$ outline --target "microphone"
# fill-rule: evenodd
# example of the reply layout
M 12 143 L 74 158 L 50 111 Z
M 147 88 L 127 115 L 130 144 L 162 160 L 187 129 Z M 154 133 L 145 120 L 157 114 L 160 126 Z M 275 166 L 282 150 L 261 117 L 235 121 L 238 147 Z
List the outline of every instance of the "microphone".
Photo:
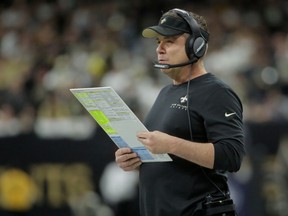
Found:
M 155 62 L 154 63 L 154 68 L 163 69 L 168 69 L 173 68 L 180 67 L 195 63 L 197 60 L 198 59 L 194 59 L 190 60 L 190 61 L 178 64 L 163 64 Z

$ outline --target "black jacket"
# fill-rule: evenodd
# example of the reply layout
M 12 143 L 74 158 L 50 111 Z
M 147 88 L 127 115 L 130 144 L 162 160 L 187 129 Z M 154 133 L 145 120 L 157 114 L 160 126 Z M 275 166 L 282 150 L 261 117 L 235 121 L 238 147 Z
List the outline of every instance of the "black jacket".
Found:
M 146 119 L 145 124 L 149 131 L 157 130 L 185 139 L 194 141 L 203 143 L 212 142 L 215 147 L 215 161 L 213 170 L 207 169 L 173 155 L 170 155 L 174 162 L 148 163 L 142 164 L 140 168 L 140 206 L 141 216 L 191 216 L 194 210 L 200 202 L 204 200 L 207 194 L 220 195 L 228 190 L 226 171 L 233 172 L 239 170 L 244 153 L 244 137 L 242 117 L 242 105 L 240 100 L 231 88 L 211 74 L 209 73 L 191 80 L 189 84 L 185 83 L 178 85 L 168 85 L 161 90 L 153 106 Z

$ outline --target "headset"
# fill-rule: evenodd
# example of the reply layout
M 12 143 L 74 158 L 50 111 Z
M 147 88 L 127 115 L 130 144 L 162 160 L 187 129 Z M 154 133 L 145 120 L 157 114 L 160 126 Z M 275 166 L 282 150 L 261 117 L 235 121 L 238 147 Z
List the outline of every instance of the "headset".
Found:
M 205 53 L 207 49 L 207 44 L 209 36 L 209 34 L 205 31 L 201 29 L 195 19 L 186 11 L 181 9 L 176 8 L 172 10 L 175 11 L 178 16 L 179 16 L 186 21 L 189 26 L 191 30 L 191 34 L 187 40 L 185 46 L 185 50 L 189 60 L 193 60 L 195 57 L 196 59 L 195 60 L 197 60 L 202 57 Z

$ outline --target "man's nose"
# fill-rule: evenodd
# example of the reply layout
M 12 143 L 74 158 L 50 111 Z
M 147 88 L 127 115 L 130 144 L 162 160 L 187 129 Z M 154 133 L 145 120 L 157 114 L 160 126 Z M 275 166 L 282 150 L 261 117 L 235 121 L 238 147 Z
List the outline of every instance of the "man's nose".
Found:
M 156 50 L 157 53 L 163 53 L 164 51 L 164 49 L 163 42 L 159 42 L 157 47 Z

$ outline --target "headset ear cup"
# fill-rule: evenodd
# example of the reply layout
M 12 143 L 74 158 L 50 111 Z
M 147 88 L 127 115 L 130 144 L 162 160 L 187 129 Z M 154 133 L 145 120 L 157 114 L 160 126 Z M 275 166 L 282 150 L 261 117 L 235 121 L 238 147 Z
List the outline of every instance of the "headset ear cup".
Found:
M 194 55 L 198 58 L 200 58 L 205 54 L 207 46 L 206 45 L 206 41 L 201 37 L 197 37 L 199 38 L 196 38 L 193 44 L 193 49 Z
M 206 50 L 207 47 L 206 42 L 202 37 L 199 37 L 194 40 L 192 35 L 187 38 L 185 46 L 186 54 L 188 56 L 189 60 L 193 60 L 191 59 L 196 58 L 197 60 L 203 56 L 205 54 Z

